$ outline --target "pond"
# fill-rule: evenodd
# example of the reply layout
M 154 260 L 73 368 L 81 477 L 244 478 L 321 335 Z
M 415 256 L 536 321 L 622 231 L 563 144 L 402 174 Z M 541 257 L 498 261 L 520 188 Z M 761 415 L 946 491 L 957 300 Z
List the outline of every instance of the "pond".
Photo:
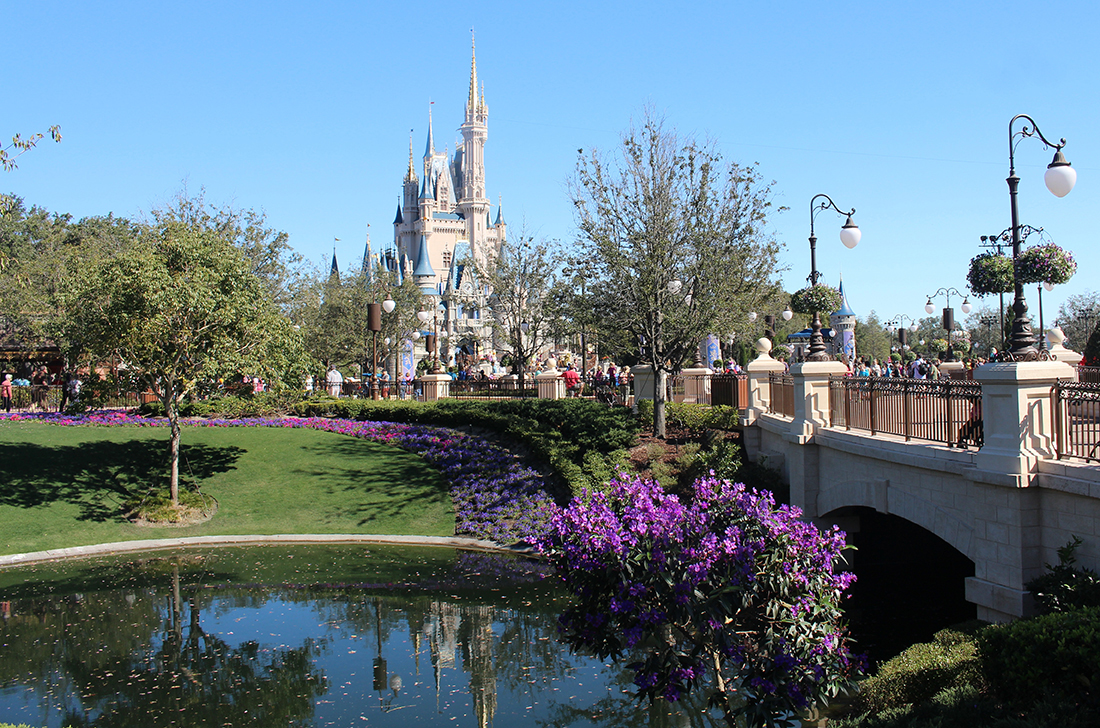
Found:
M 542 577 L 537 563 L 516 556 L 445 548 L 354 544 L 228 547 L 121 555 L 0 570 L 0 721 L 35 726 L 394 726 L 546 726 L 713 726 L 717 722 L 694 702 L 648 705 L 634 701 L 631 672 L 586 656 L 574 655 L 556 640 L 556 619 L 563 597 Z

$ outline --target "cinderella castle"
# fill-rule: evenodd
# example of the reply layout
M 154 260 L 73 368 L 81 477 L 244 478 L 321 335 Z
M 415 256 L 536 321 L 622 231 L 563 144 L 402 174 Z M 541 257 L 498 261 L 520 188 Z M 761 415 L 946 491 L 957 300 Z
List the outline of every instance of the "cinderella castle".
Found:
M 476 51 L 472 46 L 471 74 L 464 120 L 458 129 L 462 138 L 452 154 L 436 147 L 430 109 L 426 145 L 419 171 L 414 158 L 411 136 L 408 167 L 403 180 L 403 191 L 393 224 L 396 257 L 403 275 L 412 275 L 422 292 L 434 298 L 441 315 L 441 355 L 454 364 L 455 353 L 476 356 L 490 346 L 491 328 L 488 324 L 488 291 L 478 282 L 473 263 L 482 264 L 498 255 L 506 237 L 506 225 L 499 204 L 494 218 L 487 195 L 484 149 L 488 134 L 488 111 L 483 86 L 478 85 Z

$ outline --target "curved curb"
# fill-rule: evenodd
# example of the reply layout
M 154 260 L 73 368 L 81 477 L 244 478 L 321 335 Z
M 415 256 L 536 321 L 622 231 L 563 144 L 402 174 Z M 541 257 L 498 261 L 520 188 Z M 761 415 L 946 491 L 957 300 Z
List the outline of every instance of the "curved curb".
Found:
M 73 558 L 121 553 L 207 546 L 221 546 L 284 543 L 305 544 L 346 543 L 367 543 L 397 545 L 449 547 L 502 553 L 531 554 L 531 548 L 521 546 L 509 547 L 487 540 L 459 537 L 419 536 L 364 534 L 281 534 L 277 535 L 228 535 L 139 540 L 73 547 L 20 554 L 0 555 L 0 568 Z

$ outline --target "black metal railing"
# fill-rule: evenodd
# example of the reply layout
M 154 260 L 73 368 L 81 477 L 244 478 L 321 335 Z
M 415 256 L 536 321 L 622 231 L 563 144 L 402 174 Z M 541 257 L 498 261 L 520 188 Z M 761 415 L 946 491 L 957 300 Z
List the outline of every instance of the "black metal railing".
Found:
M 975 446 L 981 448 L 984 436 L 980 382 L 943 379 L 936 380 L 872 377 L 835 377 L 830 379 L 830 426 L 903 436 L 906 440 L 921 439 L 961 447 Z
M 518 379 L 477 379 L 455 380 L 450 383 L 449 392 L 450 396 L 456 398 L 471 398 L 495 400 L 521 398 L 533 398 L 538 396 L 537 383 L 533 376 L 524 378 L 524 387 L 520 388 Z
M 11 412 L 57 412 L 61 410 L 63 401 L 66 406 L 75 403 L 72 396 L 64 396 L 63 385 L 31 385 L 27 386 L 12 386 Z M 82 402 L 97 409 L 136 409 L 143 401 L 141 394 L 129 392 L 93 397 L 89 391 L 76 394 L 75 401 Z M 0 412 L 6 411 L 0 405 Z
M 794 418 L 794 385 L 793 376 L 789 374 L 772 372 L 769 376 L 770 395 L 769 400 L 769 412 Z
M 1053 428 L 1056 454 L 1058 459 L 1069 457 L 1081 458 L 1087 461 L 1100 461 L 1100 382 L 1075 382 L 1059 380 L 1051 389 Z

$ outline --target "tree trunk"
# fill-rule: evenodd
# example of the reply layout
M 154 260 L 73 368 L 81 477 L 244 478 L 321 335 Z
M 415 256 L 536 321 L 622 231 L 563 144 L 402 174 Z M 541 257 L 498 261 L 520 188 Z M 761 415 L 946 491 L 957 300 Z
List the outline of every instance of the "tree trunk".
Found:
M 179 459 L 181 432 L 178 412 L 173 401 L 171 406 L 167 408 L 170 425 L 170 440 L 169 445 L 170 467 L 170 496 L 173 507 L 179 507 Z
M 653 428 L 654 436 L 663 439 L 666 437 L 665 399 L 666 387 L 666 373 L 663 368 L 655 367 L 654 398 L 654 415 Z

